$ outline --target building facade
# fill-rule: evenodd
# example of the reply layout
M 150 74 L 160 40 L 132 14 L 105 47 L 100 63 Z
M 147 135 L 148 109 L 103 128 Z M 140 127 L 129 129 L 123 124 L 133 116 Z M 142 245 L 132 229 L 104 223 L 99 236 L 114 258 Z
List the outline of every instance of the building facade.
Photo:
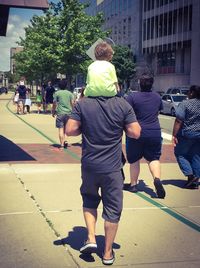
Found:
M 145 60 L 153 69 L 155 76 L 155 88 L 164 91 L 171 86 L 196 84 L 200 84 L 200 79 L 199 75 L 200 67 L 200 57 L 197 49 L 200 47 L 200 30 L 199 26 L 200 18 L 199 19 L 200 11 L 200 0 L 143 0 L 142 13 L 142 54 Z
M 14 47 L 10 49 L 10 68 L 11 74 L 14 74 L 15 72 L 15 59 L 13 58 L 15 54 L 22 51 L 23 49 L 24 48 L 20 46 L 18 47 Z
M 200 84 L 200 56 L 198 50 L 200 46 L 200 29 L 199 25 L 200 19 L 200 0 L 93 0 L 87 12 L 92 15 L 97 14 L 94 12 L 103 12 L 105 20 L 103 27 L 104 30 L 111 30 L 110 36 L 116 44 L 128 46 L 134 53 L 137 65 L 138 75 L 145 70 L 149 70 L 154 73 L 155 81 L 154 86 L 155 90 L 161 91 L 165 91 L 168 87 L 195 84 Z

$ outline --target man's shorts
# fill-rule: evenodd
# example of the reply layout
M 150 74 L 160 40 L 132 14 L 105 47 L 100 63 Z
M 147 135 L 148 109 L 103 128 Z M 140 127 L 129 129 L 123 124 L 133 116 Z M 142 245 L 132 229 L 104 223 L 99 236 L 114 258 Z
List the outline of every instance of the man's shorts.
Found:
M 64 114 L 62 115 L 57 115 L 56 118 L 56 128 L 61 128 L 65 127 L 66 124 L 69 118 L 69 115 Z
M 143 157 L 148 161 L 150 162 L 155 160 L 159 160 L 161 155 L 162 142 L 162 138 L 160 137 L 147 137 L 143 138 L 143 137 L 138 139 L 126 138 L 126 153 L 128 162 L 131 164 L 139 160 Z
M 18 105 L 25 105 L 25 99 L 18 99 Z
M 81 196 L 82 194 L 83 206 L 84 208 L 97 209 L 101 199 L 103 204 L 103 209 L 102 216 L 105 220 L 110 222 L 115 223 L 119 222 L 122 210 L 123 200 L 123 181 L 122 172 L 120 171 L 109 173 L 92 173 L 82 169 L 82 184 L 80 188 Z

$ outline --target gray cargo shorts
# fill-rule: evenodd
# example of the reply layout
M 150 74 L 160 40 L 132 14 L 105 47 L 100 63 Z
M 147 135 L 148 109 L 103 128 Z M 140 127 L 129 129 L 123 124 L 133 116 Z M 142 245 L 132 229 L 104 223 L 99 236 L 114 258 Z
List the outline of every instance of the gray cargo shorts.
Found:
M 69 118 L 69 115 L 65 114 L 61 114 L 63 115 L 57 115 L 56 118 L 56 128 L 61 128 L 65 127 L 66 124 Z
M 119 222 L 121 215 L 123 203 L 123 178 L 121 170 L 116 172 L 108 173 L 94 173 L 86 171 L 82 167 L 82 184 L 80 190 L 82 197 L 83 203 L 83 207 L 86 208 L 97 209 L 101 199 L 103 204 L 103 209 L 102 216 L 105 220 L 110 222 L 115 223 Z

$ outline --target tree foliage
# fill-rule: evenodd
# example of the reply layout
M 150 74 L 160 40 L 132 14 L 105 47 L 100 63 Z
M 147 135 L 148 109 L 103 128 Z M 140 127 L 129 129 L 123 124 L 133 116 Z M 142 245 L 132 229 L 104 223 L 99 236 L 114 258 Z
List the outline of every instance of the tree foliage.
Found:
M 39 81 L 43 81 L 55 77 L 57 73 L 65 74 L 70 78 L 74 75 L 81 72 L 85 73 L 88 65 L 89 59 L 85 51 L 100 37 L 104 38 L 108 34 L 100 29 L 103 23 L 103 18 L 102 14 L 98 14 L 95 16 L 90 16 L 85 13 L 86 4 L 80 4 L 78 0 L 61 0 L 56 4 L 51 3 L 50 8 L 43 16 L 34 16 L 31 21 L 31 23 L 25 30 L 25 38 L 20 40 L 19 45 L 23 46 L 24 50 L 15 55 L 16 65 L 16 70 L 19 74 L 25 76 L 30 81 L 34 80 Z
M 130 86 L 130 81 L 133 77 L 135 73 L 135 65 L 133 56 L 133 52 L 127 47 L 118 45 L 114 47 L 114 52 L 115 52 L 113 57 L 112 62 L 115 66 L 117 75 L 119 82 L 119 84 L 123 85 L 126 84 L 127 88 Z

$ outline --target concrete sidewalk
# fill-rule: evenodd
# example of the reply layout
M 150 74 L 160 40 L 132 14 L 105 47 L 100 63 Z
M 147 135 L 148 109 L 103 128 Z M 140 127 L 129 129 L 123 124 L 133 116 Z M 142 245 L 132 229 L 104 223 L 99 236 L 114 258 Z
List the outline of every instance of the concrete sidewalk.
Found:
M 11 95 L 0 95 L 0 111 L 1 115 L 0 130 L 1 161 L 0 166 L 0 226 L 1 230 L 0 251 L 0 267 L 5 268 L 39 267 L 43 268 L 72 267 L 102 267 L 101 256 L 104 238 L 103 221 L 101 217 L 102 207 L 99 208 L 99 217 L 97 227 L 97 234 L 98 254 L 94 254 L 89 258 L 80 254 L 79 250 L 86 236 L 86 232 L 81 207 L 82 203 L 79 192 L 80 182 L 80 165 L 81 137 L 70 138 L 71 147 L 63 152 L 57 151 L 58 135 L 55 126 L 55 119 L 48 115 L 39 115 L 34 112 L 35 107 L 32 107 L 32 113 L 18 117 L 14 114 L 15 108 L 9 101 Z M 116 255 L 116 260 L 113 267 L 130 267 L 153 268 L 178 267 L 191 268 L 200 266 L 200 199 L 199 190 L 191 190 L 183 189 L 184 178 L 175 161 L 170 148 L 165 146 L 162 164 L 162 178 L 167 194 L 164 200 L 155 198 L 153 183 L 146 164 L 142 163 L 141 176 L 139 187 L 141 191 L 135 194 L 124 191 L 124 208 L 114 248 Z M 126 163 L 124 170 L 126 177 L 125 183 L 129 183 L 129 167 Z

